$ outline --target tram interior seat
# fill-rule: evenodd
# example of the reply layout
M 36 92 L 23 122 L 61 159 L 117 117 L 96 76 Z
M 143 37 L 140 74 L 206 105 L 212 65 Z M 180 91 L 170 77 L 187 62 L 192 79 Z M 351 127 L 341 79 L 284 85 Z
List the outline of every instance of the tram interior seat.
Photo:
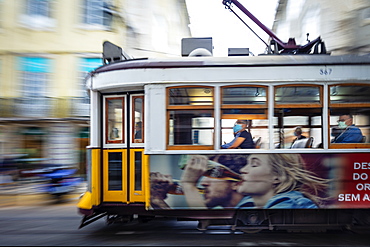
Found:
M 261 137 L 257 137 L 259 138 L 253 138 L 253 141 L 256 149 L 259 149 L 261 146 Z
M 292 148 L 312 148 L 313 141 L 313 137 L 309 137 L 309 138 L 298 140 L 295 141 L 291 147 Z

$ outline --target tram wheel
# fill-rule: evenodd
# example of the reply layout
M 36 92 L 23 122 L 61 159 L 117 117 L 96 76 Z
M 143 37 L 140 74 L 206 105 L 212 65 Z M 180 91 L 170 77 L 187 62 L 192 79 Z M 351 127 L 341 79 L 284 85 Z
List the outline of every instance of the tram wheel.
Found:
M 239 212 L 237 223 L 238 226 L 241 226 L 240 230 L 244 232 L 245 233 L 252 234 L 261 232 L 264 228 L 265 230 L 268 223 L 268 222 L 263 213 L 258 211 L 246 211 L 242 212 Z M 251 227 L 249 229 L 248 225 L 249 226 Z

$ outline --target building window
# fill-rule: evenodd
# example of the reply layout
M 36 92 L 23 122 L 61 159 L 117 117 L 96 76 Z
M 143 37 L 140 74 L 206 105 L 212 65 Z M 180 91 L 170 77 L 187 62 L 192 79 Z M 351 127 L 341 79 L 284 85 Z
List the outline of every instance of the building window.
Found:
M 103 65 L 102 58 L 80 58 L 79 69 L 79 79 L 78 96 L 83 98 L 88 99 L 88 94 L 86 90 L 85 79 L 89 72 L 90 72 L 99 67 Z M 89 101 L 86 102 L 89 103 Z
M 53 11 L 54 0 L 25 0 L 24 5 L 24 9 L 23 13 L 20 17 L 20 24 L 25 27 L 40 30 L 53 30 L 56 26 L 56 20 L 52 17 Z
M 89 72 L 93 71 L 93 70 L 102 65 L 102 59 L 100 58 L 79 58 L 78 76 L 78 84 L 76 90 L 76 94 L 75 92 L 76 97 L 73 98 L 72 111 L 72 115 L 75 116 L 89 116 L 90 114 L 90 101 L 89 94 L 86 88 L 86 84 L 85 79 Z
M 168 149 L 180 149 L 185 147 L 189 149 L 213 149 L 214 137 L 214 98 L 213 87 L 197 86 L 190 87 L 176 87 L 168 88 L 167 118 L 168 134 Z
M 111 1 L 107 0 L 101 1 L 103 0 L 84 0 L 83 11 L 83 23 L 91 26 L 95 26 L 103 28 L 109 28 L 111 27 L 112 19 L 112 6 Z
M 33 115 L 42 116 L 46 114 L 49 107 L 50 103 L 47 97 L 48 95 L 48 87 L 50 78 L 51 68 L 51 59 L 36 57 L 20 57 L 19 60 L 19 66 L 21 85 L 21 92 L 22 96 L 19 103 L 20 103 L 22 107 L 17 108 L 21 111 L 21 115 Z
M 27 0 L 26 7 L 26 14 L 29 15 L 33 16 L 36 15 L 40 16 L 51 17 L 50 15 L 51 5 L 51 1 L 49 0 Z

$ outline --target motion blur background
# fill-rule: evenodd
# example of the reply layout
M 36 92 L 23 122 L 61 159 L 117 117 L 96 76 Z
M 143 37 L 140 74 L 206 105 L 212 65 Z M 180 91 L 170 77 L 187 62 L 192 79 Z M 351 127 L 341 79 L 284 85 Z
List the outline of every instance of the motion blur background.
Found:
M 77 175 L 86 179 L 86 147 L 89 143 L 89 97 L 84 84 L 84 79 L 87 73 L 102 65 L 102 43 L 107 40 L 123 48 L 125 52 L 136 58 L 145 57 L 181 57 L 181 39 L 191 37 L 213 37 L 214 56 L 227 56 L 227 48 L 249 48 L 252 55 L 257 55 L 265 52 L 266 47 L 246 26 L 224 7 L 221 0 L 0 0 L 0 185 L 12 183 L 30 178 L 38 173 L 33 171 L 52 166 L 68 166 L 77 169 Z M 333 55 L 346 54 L 370 54 L 370 0 L 257 0 L 241 0 L 239 1 L 286 43 L 290 37 L 295 37 L 298 45 L 321 36 L 326 45 L 327 50 Z M 234 7 L 247 24 L 268 44 L 268 37 L 264 32 Z

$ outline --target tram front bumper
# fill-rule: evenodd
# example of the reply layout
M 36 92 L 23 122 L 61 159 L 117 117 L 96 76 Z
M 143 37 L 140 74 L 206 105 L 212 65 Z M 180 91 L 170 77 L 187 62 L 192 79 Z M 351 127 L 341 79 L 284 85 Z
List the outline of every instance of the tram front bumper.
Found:
M 78 204 L 77 205 L 80 213 L 84 215 L 90 215 L 93 213 L 92 196 L 91 192 L 88 192 L 88 191 L 84 193 L 79 200 Z

